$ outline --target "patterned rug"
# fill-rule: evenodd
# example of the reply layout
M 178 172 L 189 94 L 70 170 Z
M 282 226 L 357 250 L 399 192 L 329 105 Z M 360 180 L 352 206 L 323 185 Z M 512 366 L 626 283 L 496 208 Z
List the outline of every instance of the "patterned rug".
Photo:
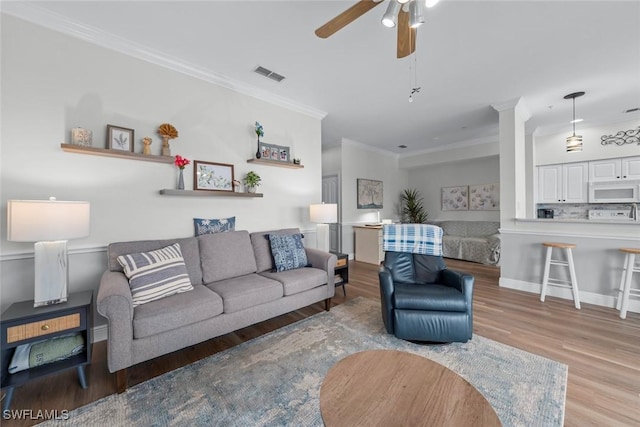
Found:
M 381 318 L 379 302 L 363 298 L 358 298 L 333 308 L 330 312 L 320 313 L 194 363 L 129 388 L 125 393 L 112 395 L 71 412 L 69 420 L 58 422 L 65 426 L 185 426 L 323 426 L 319 409 L 319 393 L 323 377 L 335 363 L 348 355 L 367 349 L 396 349 L 424 356 L 453 370 L 472 384 L 492 405 L 504 426 L 563 426 L 567 372 L 566 365 L 475 335 L 472 340 L 464 344 L 423 345 L 402 341 L 386 333 Z

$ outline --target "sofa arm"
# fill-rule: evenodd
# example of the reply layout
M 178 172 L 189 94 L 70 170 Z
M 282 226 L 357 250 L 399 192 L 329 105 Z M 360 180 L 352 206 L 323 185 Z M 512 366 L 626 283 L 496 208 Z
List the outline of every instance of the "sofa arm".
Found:
M 391 273 L 386 267 L 382 267 L 379 271 L 380 295 L 383 321 L 387 332 L 393 334 L 394 332 L 394 320 L 393 312 L 394 308 L 393 303 L 394 285 Z
M 491 250 L 490 260 L 493 264 L 497 264 L 500 258 L 501 241 L 500 234 L 496 233 L 487 237 L 487 242 L 490 252 Z
M 132 366 L 133 317 L 133 306 L 132 297 L 127 278 L 122 272 L 106 271 L 102 276 L 97 297 L 97 311 L 108 320 L 108 365 L 110 373 Z
M 327 272 L 327 283 L 331 288 L 335 288 L 335 270 L 337 259 L 337 255 L 312 248 L 305 248 L 308 262 L 315 268 L 321 269 Z

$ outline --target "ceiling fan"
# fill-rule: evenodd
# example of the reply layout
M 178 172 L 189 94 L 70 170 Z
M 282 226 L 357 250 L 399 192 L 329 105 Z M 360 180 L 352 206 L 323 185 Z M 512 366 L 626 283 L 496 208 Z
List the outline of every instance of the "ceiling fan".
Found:
M 390 0 L 387 10 L 382 19 L 382 23 L 388 27 L 397 27 L 397 58 L 403 58 L 411 54 L 415 51 L 415 46 L 416 30 L 424 21 L 423 6 L 432 7 L 440 0 Z M 314 33 L 321 38 L 327 38 L 346 26 L 370 10 L 384 2 L 383 0 L 359 0 L 357 3 L 320 27 Z

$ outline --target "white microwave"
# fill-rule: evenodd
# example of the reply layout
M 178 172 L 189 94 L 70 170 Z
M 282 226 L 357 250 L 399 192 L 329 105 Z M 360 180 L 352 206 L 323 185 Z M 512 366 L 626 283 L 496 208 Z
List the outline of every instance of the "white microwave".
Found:
M 589 183 L 589 203 L 627 203 L 640 202 L 640 180 L 621 180 L 619 181 L 595 182 Z

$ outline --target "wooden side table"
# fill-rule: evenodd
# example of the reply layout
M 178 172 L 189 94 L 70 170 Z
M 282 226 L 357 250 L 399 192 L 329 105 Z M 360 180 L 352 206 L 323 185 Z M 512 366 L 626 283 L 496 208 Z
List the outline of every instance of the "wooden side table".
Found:
M 76 368 L 81 388 L 87 388 L 87 384 L 84 367 L 91 363 L 93 312 L 93 291 L 85 291 L 69 294 L 67 302 L 53 305 L 33 308 L 33 300 L 14 303 L 3 312 L 0 320 L 1 328 L 1 338 L 0 347 L 2 363 L 1 370 L 1 388 L 7 392 L 3 404 L 3 411 L 9 409 L 15 388 L 37 378 L 57 373 L 67 369 Z M 68 334 L 79 331 L 85 339 L 85 351 L 68 359 L 39 366 L 12 374 L 7 371 L 16 347 L 23 344 L 35 342 Z
M 349 280 L 349 273 L 348 254 L 341 253 L 337 252 L 332 252 L 337 256 L 337 260 L 335 270 L 335 286 L 342 286 L 344 296 L 346 296 L 346 290 L 345 286 Z

